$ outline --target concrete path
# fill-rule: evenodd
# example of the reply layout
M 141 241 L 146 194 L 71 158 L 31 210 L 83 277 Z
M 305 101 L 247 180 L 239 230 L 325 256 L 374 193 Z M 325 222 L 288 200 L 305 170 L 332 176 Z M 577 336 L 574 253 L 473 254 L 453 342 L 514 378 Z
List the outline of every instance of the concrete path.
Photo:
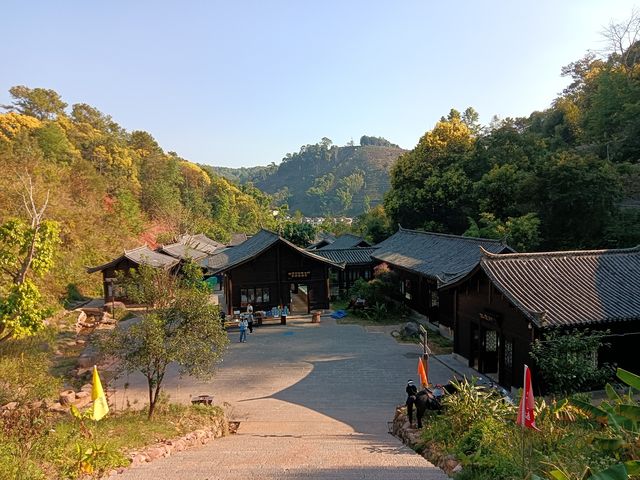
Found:
M 188 401 L 189 395 L 214 393 L 216 404 L 226 405 L 231 419 L 241 422 L 237 434 L 213 441 L 205 446 L 171 456 L 113 477 L 124 480 L 159 480 L 168 479 L 201 480 L 280 479 L 284 480 L 305 479 L 439 480 L 448 478 L 444 473 L 403 445 L 387 431 L 396 405 L 405 402 L 404 388 L 408 378 L 415 379 L 419 346 L 398 344 L 388 334 L 368 332 L 358 325 L 336 325 L 334 320 L 323 317 L 321 324 L 312 324 L 307 321 L 290 321 L 287 326 L 271 325 L 256 328 L 245 343 L 237 344 L 237 332 L 230 332 L 232 343 L 214 380 L 207 383 L 188 378 L 180 379 L 173 373 L 167 380 L 167 389 L 173 400 Z M 452 374 L 442 363 L 432 362 L 430 374 L 432 382 L 444 383 Z M 137 378 L 129 378 L 128 396 L 144 398 L 143 386 Z

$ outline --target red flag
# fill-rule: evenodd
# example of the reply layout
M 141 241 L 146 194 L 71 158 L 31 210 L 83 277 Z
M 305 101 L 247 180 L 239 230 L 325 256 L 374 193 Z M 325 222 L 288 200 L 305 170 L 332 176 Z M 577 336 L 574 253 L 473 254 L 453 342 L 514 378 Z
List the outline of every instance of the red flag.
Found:
M 524 376 L 523 393 L 520 401 L 517 420 L 517 423 L 523 427 L 539 430 L 535 424 L 534 412 L 535 404 L 532 386 L 531 373 L 528 366 L 524 364 Z
M 418 361 L 418 376 L 420 379 L 422 387 L 425 388 L 428 386 L 428 363 L 425 361 L 423 361 L 423 358 L 419 358 Z

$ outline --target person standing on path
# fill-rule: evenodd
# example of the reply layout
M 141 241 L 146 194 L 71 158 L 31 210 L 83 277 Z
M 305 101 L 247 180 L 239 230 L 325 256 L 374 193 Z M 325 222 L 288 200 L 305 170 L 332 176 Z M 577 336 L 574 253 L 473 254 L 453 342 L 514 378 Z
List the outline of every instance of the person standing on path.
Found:
M 253 306 L 250 304 L 248 304 L 247 309 L 248 321 L 248 325 L 249 333 L 253 333 L 254 318 L 253 317 Z
M 240 337 L 239 342 L 242 343 L 246 342 L 247 335 L 247 331 L 248 323 L 246 319 L 241 319 L 239 324 L 240 332 Z

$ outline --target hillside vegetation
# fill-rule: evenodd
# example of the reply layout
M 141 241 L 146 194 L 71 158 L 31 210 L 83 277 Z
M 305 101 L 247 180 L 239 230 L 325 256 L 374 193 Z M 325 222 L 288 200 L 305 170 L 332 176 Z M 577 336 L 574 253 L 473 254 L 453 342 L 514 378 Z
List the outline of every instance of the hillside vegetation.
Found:
M 228 240 L 232 232 L 254 232 L 262 225 L 271 227 L 270 198 L 253 188 L 237 186 L 210 171 L 206 171 L 172 152 L 165 152 L 148 132 L 126 131 L 109 116 L 86 104 L 68 105 L 52 90 L 20 86 L 10 89 L 14 102 L 4 108 L 9 112 L 0 114 L 0 164 L 3 174 L 0 178 L 0 224 L 10 219 L 26 217 L 22 196 L 24 189 L 23 181 L 33 180 L 35 201 L 41 204 L 49 193 L 46 217 L 60 223 L 62 246 L 57 251 L 54 268 L 38 282 L 49 303 L 81 293 L 96 293 L 100 280 L 98 275 L 90 276 L 83 272 L 85 266 L 98 264 L 142 242 L 167 242 L 176 234 L 187 232 L 202 232 L 218 240 Z
M 392 225 L 399 223 L 406 227 L 505 239 L 517 250 L 631 247 L 640 243 L 640 137 L 640 42 L 627 42 L 628 38 L 639 38 L 640 20 L 637 16 L 628 23 L 612 26 L 604 33 L 612 48 L 603 57 L 590 54 L 564 68 L 562 73 L 572 82 L 547 110 L 533 113 L 525 118 L 494 120 L 487 129 L 478 125 L 476 112 L 470 109 L 462 113 L 453 110 L 421 138 L 415 149 L 402 155 L 391 170 L 391 188 L 385 199 L 384 207 Z M 618 34 L 635 28 L 635 35 L 628 37 Z
M 336 146 L 327 138 L 316 144 L 303 146 L 298 153 L 287 154 L 279 165 L 272 164 L 266 167 L 254 167 L 250 169 L 230 169 L 222 167 L 214 167 L 217 172 L 230 178 L 252 183 L 258 188 L 274 197 L 279 202 L 288 203 L 290 211 L 300 210 L 306 216 L 329 215 L 357 215 L 382 202 L 384 193 L 389 189 L 389 169 L 404 150 L 382 138 L 363 136 L 359 146 L 350 145 L 341 147 Z

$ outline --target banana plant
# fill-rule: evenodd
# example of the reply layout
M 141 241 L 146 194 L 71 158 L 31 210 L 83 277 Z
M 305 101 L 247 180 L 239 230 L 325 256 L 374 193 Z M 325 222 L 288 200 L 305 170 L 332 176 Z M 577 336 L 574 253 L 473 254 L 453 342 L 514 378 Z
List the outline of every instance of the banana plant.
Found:
M 609 436 L 600 436 L 593 438 L 592 444 L 595 448 L 605 452 L 619 452 L 627 460 L 613 465 L 607 469 L 594 473 L 587 467 L 581 476 L 577 477 L 568 474 L 559 468 L 555 468 L 549 472 L 550 480 L 628 480 L 631 476 L 640 475 L 640 406 L 633 396 L 640 392 L 640 376 L 619 368 L 616 373 L 618 378 L 629 387 L 624 395 L 620 395 L 611 385 L 607 384 L 605 389 L 608 399 L 597 407 L 588 402 L 577 399 L 569 399 L 570 403 L 607 429 Z M 533 475 L 531 480 L 543 480 L 540 476 Z
M 608 400 L 601 403 L 599 407 L 577 399 L 572 399 L 571 403 L 606 427 L 609 435 L 594 437 L 592 444 L 597 449 L 607 452 L 620 452 L 627 461 L 616 464 L 602 471 L 593 474 L 587 473 L 586 479 L 593 480 L 626 480 L 632 475 L 640 474 L 640 415 L 640 405 L 633 398 L 634 393 L 640 392 L 640 376 L 623 369 L 617 368 L 617 377 L 628 386 L 626 394 L 619 395 L 611 385 L 606 384 L 606 392 Z M 555 479 L 564 480 L 560 475 Z

